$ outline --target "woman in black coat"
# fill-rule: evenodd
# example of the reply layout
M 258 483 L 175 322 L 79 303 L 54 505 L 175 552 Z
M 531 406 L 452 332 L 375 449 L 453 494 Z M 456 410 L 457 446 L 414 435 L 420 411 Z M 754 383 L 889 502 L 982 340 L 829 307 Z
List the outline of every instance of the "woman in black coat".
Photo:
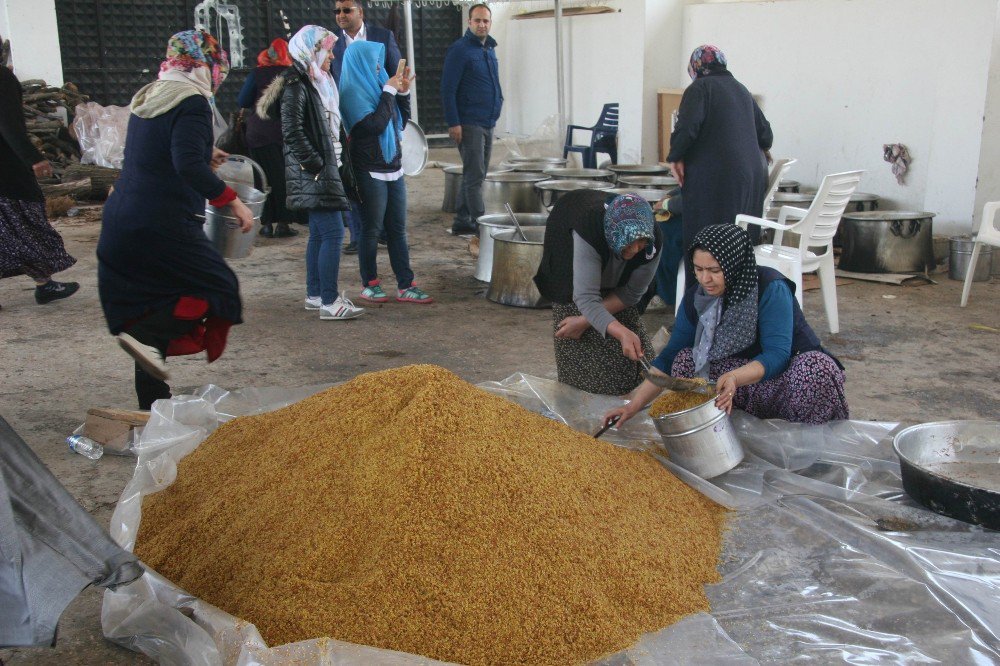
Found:
M 772 145 L 773 137 L 770 125 L 746 88 L 728 71 L 724 54 L 716 46 L 704 45 L 694 50 L 687 70 L 694 82 L 684 91 L 667 159 L 682 189 L 684 205 L 683 226 L 683 247 L 687 249 L 701 229 L 711 224 L 734 224 L 737 214 L 760 215 L 767 184 L 767 152 Z M 687 273 L 688 286 L 694 285 L 694 277 L 689 265 Z

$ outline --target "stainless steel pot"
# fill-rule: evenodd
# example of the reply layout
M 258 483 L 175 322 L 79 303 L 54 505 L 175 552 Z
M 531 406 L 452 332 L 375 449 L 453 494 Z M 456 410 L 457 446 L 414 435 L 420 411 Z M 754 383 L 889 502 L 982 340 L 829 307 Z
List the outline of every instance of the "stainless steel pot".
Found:
M 620 175 L 617 181 L 617 187 L 622 188 L 634 187 L 656 189 L 671 189 L 678 186 L 677 180 L 671 176 L 648 176 Z
M 652 204 L 670 195 L 669 191 L 661 189 L 633 188 L 631 187 L 621 187 L 619 188 L 614 188 L 604 191 L 611 195 L 635 194 L 640 196 Z
M 713 395 L 701 405 L 675 413 L 663 415 L 652 419 L 669 454 L 671 461 L 703 478 L 712 478 L 730 470 L 743 460 L 745 452 L 736 435 L 735 430 L 726 412 L 716 408 Z
M 442 204 L 442 211 L 452 213 L 457 211 L 458 205 L 458 199 L 460 192 L 464 170 L 462 165 L 451 165 L 441 168 L 445 175 L 445 179 L 444 198 Z M 514 167 L 501 165 L 491 170 L 487 175 L 494 173 L 502 173 L 512 171 Z
M 540 173 L 550 168 L 553 168 L 553 164 L 549 162 L 534 161 L 536 162 L 503 163 L 501 165 L 506 166 L 515 172 Z
M 957 236 L 949 238 L 949 279 L 964 281 L 966 278 L 975 241 L 967 236 Z M 984 244 L 980 251 L 972 281 L 977 282 L 989 281 L 992 271 L 992 247 Z
M 494 242 L 492 234 L 497 231 L 513 229 L 513 224 L 508 214 L 504 213 L 480 216 L 477 221 L 479 228 L 479 253 L 476 266 L 475 279 L 489 283 L 492 273 L 494 250 Z M 548 218 L 548 214 L 536 213 L 524 213 L 517 216 L 519 224 L 523 227 L 544 227 Z
M 551 179 L 578 180 L 600 180 L 607 181 L 610 188 L 614 178 L 614 173 L 606 169 L 570 168 L 555 167 L 557 168 L 546 168 L 543 173 Z
M 522 241 L 516 229 L 497 231 L 493 233 L 493 266 L 487 298 L 496 303 L 520 307 L 538 308 L 549 307 L 550 303 L 540 295 L 533 280 L 541 262 L 545 227 L 530 227 L 523 230 L 527 239 Z
M 659 165 L 641 164 L 613 164 L 606 167 L 614 173 L 617 180 L 624 176 L 628 175 L 635 176 L 666 176 L 670 174 L 669 167 Z
M 787 179 L 782 179 L 779 183 L 778 192 L 792 193 L 796 193 L 800 192 L 800 184 L 798 181 Z
M 504 212 L 504 204 L 508 202 L 516 213 L 539 213 L 544 212 L 535 190 L 534 184 L 548 179 L 539 173 L 522 173 L 514 171 L 505 173 L 488 173 L 483 184 L 483 195 L 486 214 Z
M 902 211 L 870 211 L 872 212 L 844 213 L 841 222 L 843 249 L 839 265 L 842 270 L 866 273 L 893 273 L 926 272 L 935 265 L 932 242 L 932 223 L 933 213 Z
M 513 164 L 524 163 L 541 162 L 548 163 L 554 166 L 565 166 L 568 161 L 566 158 L 558 157 L 541 157 L 519 156 L 509 156 L 505 161 Z
M 540 182 L 535 184 L 540 201 L 545 208 L 550 210 L 560 198 L 568 192 L 584 189 L 606 190 L 611 188 L 611 183 L 606 181 L 584 180 L 554 179 Z
M 210 206 L 211 210 L 206 210 L 205 221 L 203 228 L 204 232 L 213 245 L 225 259 L 240 259 L 248 257 L 252 251 L 254 241 L 258 234 L 261 225 L 259 217 L 254 217 L 254 223 L 250 231 L 243 233 L 240 229 L 238 218 L 220 213 L 217 209 Z

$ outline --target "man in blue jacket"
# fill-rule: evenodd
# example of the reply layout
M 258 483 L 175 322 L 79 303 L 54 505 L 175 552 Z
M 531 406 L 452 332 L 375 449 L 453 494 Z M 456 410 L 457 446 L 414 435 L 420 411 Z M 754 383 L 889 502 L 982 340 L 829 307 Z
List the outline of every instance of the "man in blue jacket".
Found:
M 364 40 L 382 43 L 385 47 L 385 56 L 384 69 L 390 77 L 394 76 L 401 54 L 394 35 L 391 31 L 364 20 L 364 0 L 336 0 L 334 10 L 337 26 L 333 31 L 337 37 L 333 51 L 334 58 L 331 70 L 338 87 L 339 85 L 344 52 L 349 44 L 357 40 Z M 361 226 L 360 215 L 356 203 L 351 201 L 351 210 L 345 214 L 350 230 L 350 241 L 343 251 L 348 254 L 356 254 L 358 250 L 358 242 Z M 385 244 L 384 230 L 380 230 L 379 242 Z
M 473 234 L 477 232 L 476 219 L 485 213 L 482 191 L 482 184 L 489 165 L 494 128 L 501 111 L 503 98 L 498 71 L 498 61 L 495 54 L 496 41 L 488 35 L 492 24 L 490 8 L 484 4 L 477 4 L 470 7 L 468 28 L 464 36 L 449 46 L 444 62 L 441 85 L 443 107 L 451 138 L 457 143 L 463 162 L 463 179 L 459 194 L 456 218 L 452 226 L 452 234 Z

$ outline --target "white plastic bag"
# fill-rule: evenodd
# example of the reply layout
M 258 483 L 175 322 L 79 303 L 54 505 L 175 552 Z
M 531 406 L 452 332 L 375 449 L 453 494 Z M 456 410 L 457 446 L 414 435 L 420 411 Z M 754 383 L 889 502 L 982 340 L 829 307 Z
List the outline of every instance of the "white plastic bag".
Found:
M 124 158 L 124 149 L 130 112 L 129 107 L 111 106 L 102 106 L 93 101 L 77 105 L 74 120 L 72 125 L 81 149 L 81 164 L 93 164 L 104 167 L 121 169 Z

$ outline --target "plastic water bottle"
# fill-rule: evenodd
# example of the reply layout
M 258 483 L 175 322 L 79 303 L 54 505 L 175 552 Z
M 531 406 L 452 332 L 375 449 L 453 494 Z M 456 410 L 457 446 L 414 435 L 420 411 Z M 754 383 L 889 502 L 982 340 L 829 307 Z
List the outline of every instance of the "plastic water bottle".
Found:
M 92 460 L 96 460 L 102 457 L 104 450 L 101 444 L 87 437 L 80 435 L 72 435 L 66 438 L 70 449 Z

